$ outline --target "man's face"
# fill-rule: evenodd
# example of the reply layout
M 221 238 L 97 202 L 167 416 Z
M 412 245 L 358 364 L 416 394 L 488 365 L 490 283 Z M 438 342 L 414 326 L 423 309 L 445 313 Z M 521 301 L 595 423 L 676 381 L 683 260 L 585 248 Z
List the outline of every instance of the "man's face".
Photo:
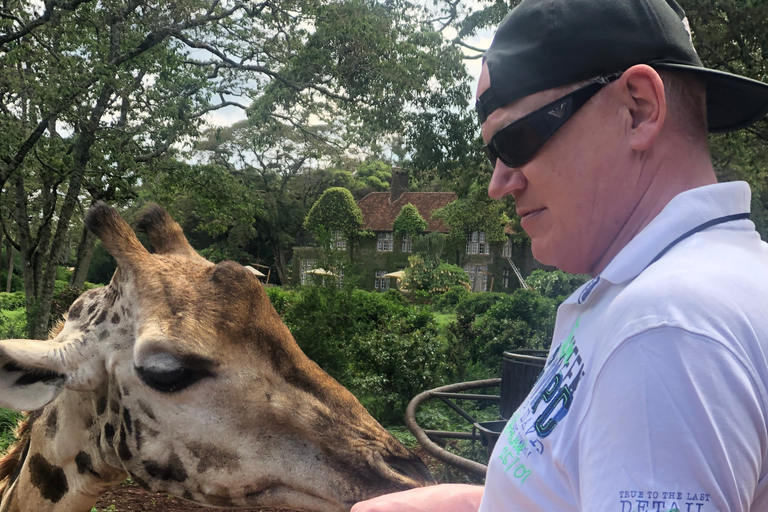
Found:
M 636 201 L 632 196 L 632 179 L 623 147 L 619 109 L 611 105 L 610 86 L 602 90 L 568 120 L 540 150 L 526 164 L 516 168 L 507 167 L 501 160 L 497 160 L 488 194 L 496 200 L 510 194 L 515 198 L 516 210 L 521 217 L 521 225 L 531 238 L 533 255 L 541 262 L 574 273 L 592 273 L 601 258 L 616 237 Z M 544 91 L 527 96 L 492 112 L 482 126 L 482 134 L 486 143 L 498 131 L 512 122 L 574 90 L 575 86 Z M 478 96 L 489 87 L 488 70 L 484 65 L 478 88 Z

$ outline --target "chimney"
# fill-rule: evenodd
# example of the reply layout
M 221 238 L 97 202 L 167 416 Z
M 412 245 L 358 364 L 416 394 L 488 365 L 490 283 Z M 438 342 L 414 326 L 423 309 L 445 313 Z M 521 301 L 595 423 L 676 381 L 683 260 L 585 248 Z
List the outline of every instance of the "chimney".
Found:
M 409 176 L 407 171 L 400 167 L 392 166 L 392 173 L 390 189 L 390 204 L 392 204 L 399 200 L 404 193 L 408 191 Z

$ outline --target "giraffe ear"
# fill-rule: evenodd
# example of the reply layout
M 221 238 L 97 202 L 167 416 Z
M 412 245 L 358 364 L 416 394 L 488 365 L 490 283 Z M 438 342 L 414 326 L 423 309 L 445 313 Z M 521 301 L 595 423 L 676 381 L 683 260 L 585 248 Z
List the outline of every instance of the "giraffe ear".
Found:
M 31 340 L 5 340 L 0 342 L 0 407 L 21 411 L 30 411 L 38 409 L 55 399 L 64 386 L 66 376 L 62 371 L 60 364 L 53 363 L 52 355 L 56 355 L 55 348 L 61 349 L 61 345 L 47 341 Z

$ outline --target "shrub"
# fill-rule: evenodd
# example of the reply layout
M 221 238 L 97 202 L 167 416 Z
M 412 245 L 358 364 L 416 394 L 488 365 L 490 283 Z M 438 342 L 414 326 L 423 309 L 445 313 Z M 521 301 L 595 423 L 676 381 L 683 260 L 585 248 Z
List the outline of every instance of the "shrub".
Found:
M 292 307 L 297 298 L 297 292 L 286 290 L 280 287 L 270 287 L 265 289 L 267 295 L 274 308 L 281 317 L 284 317 L 288 309 Z
M 25 308 L 25 294 L 23 291 L 11 292 L 13 293 L 0 292 L 0 309 L 10 311 Z
M 19 422 L 23 417 L 21 413 L 12 410 L 0 408 L 0 456 L 8 449 L 8 447 L 16 441 L 14 433 Z
M 590 275 L 580 274 L 569 274 L 559 270 L 552 271 L 534 270 L 526 279 L 526 283 L 540 294 L 545 297 L 555 300 L 559 303 L 563 301 L 582 285 L 590 279 Z
M 438 338 L 434 329 L 421 329 L 413 331 L 406 320 L 389 326 L 386 332 L 369 332 L 354 339 L 349 352 L 351 369 L 350 387 L 369 411 L 381 422 L 387 424 L 403 422 L 405 408 L 411 399 L 419 393 L 443 383 L 445 376 L 445 363 L 441 353 L 442 344 Z
M 490 307 L 477 323 L 477 335 L 484 340 L 478 358 L 489 367 L 500 365 L 503 352 L 514 349 L 549 349 L 554 328 L 556 301 L 539 295 L 536 291 L 517 289 L 515 293 L 500 300 Z
M 341 187 L 331 187 L 325 191 L 310 209 L 304 221 L 304 228 L 313 233 L 317 233 L 322 228 L 329 230 L 340 230 L 349 238 L 355 234 L 363 220 L 362 213 L 349 190 Z
M 5 339 L 13 339 L 26 338 L 27 334 L 27 325 L 26 310 L 22 308 L 11 311 L 4 310 L 0 312 L 0 338 Z
M 444 312 L 455 311 L 460 301 L 466 297 L 472 294 L 472 293 L 462 286 L 453 286 L 444 293 L 436 296 L 433 303 L 436 310 Z
M 393 224 L 394 235 L 396 236 L 415 235 L 425 230 L 428 226 L 427 222 L 419 213 L 417 208 L 413 204 L 409 203 L 402 207 L 398 215 Z
M 485 314 L 495 303 L 510 296 L 504 293 L 484 292 L 479 293 L 468 293 L 461 298 L 457 306 L 457 314 L 475 316 Z
M 425 291 L 432 293 L 444 292 L 453 287 L 460 286 L 469 289 L 470 280 L 468 274 L 460 267 L 442 262 L 437 262 L 429 258 L 425 259 L 422 255 L 417 254 L 409 257 L 410 266 L 405 269 L 402 287 L 412 292 Z

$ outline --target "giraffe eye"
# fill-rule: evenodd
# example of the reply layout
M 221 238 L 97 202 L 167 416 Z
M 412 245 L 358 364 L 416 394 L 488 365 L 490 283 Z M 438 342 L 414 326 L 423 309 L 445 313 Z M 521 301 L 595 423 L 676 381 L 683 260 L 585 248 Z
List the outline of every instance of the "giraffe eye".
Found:
M 180 358 L 167 353 L 158 353 L 147 358 L 140 366 L 136 364 L 135 369 L 140 379 L 147 385 L 160 392 L 171 393 L 180 391 L 203 379 L 214 375 L 212 369 L 213 363 L 209 360 L 194 356 L 187 356 Z

